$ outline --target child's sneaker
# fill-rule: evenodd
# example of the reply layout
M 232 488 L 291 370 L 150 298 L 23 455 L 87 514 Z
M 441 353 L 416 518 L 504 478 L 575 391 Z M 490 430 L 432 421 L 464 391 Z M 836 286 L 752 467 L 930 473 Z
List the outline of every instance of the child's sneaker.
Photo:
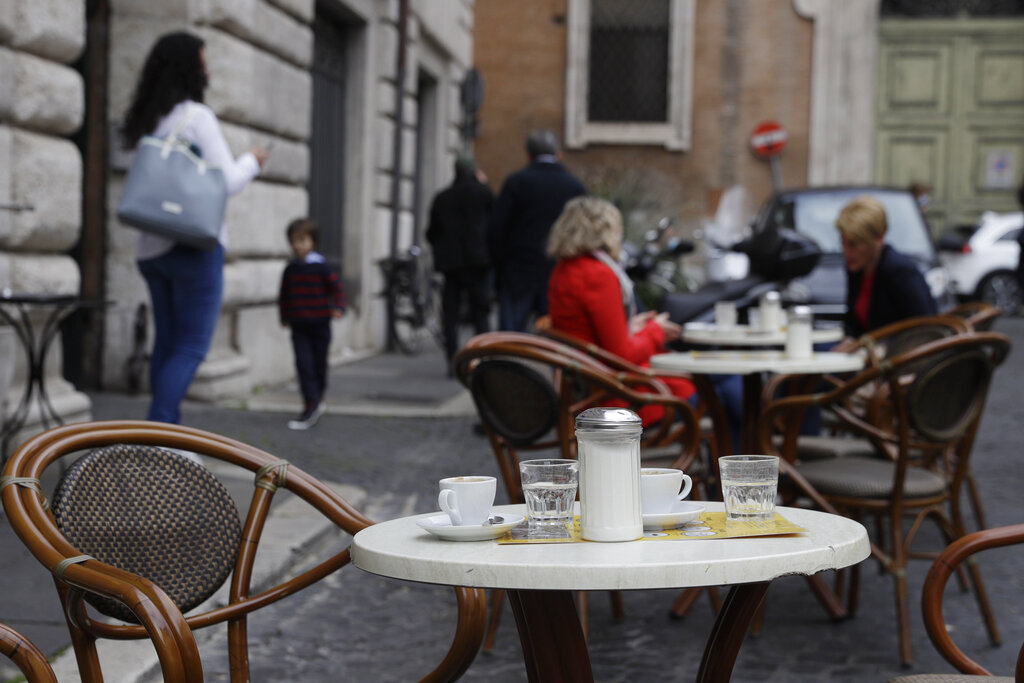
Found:
M 307 430 L 315 425 L 323 413 L 325 409 L 324 403 L 321 401 L 318 405 L 312 408 L 308 408 L 295 419 L 288 422 L 288 427 L 293 430 Z

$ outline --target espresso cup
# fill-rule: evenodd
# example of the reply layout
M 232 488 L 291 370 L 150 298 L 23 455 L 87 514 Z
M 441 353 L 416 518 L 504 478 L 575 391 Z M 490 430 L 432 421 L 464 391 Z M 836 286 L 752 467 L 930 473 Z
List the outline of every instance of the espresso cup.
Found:
M 640 476 L 641 506 L 643 514 L 662 514 L 671 512 L 676 503 L 682 500 L 690 493 L 692 486 L 692 479 L 680 469 L 661 468 L 641 468 Z
M 491 476 L 457 476 L 439 480 L 439 489 L 438 504 L 441 510 L 447 514 L 453 526 L 481 526 L 489 519 L 496 492 L 496 478 Z

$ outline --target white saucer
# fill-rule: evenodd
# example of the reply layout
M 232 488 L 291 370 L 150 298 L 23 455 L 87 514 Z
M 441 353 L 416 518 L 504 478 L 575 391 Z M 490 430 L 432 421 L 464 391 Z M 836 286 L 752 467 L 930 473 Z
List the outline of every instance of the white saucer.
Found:
M 445 540 L 454 541 L 473 541 L 490 540 L 500 537 L 510 529 L 524 521 L 525 517 L 518 515 L 492 515 L 488 524 L 477 526 L 452 526 L 450 519 L 447 514 L 439 514 L 418 520 L 416 524 L 430 533 Z
M 642 515 L 644 530 L 672 529 L 697 518 L 706 509 L 703 505 L 688 501 L 680 501 L 675 504 L 670 512 L 664 513 Z

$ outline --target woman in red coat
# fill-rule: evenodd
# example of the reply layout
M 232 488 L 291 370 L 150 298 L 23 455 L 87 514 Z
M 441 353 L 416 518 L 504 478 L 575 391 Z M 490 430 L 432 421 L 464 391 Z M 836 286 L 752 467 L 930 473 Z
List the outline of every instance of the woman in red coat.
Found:
M 549 316 L 553 328 L 592 343 L 637 365 L 647 366 L 651 355 L 664 351 L 667 343 L 680 337 L 681 327 L 670 321 L 667 313 L 646 312 L 637 314 L 632 283 L 618 263 L 623 235 L 622 216 L 613 204 L 598 198 L 585 196 L 570 200 L 551 230 L 547 252 L 556 262 L 548 287 Z M 679 398 L 688 399 L 694 394 L 694 385 L 687 379 L 661 378 Z M 644 416 L 646 422 L 654 416 Z

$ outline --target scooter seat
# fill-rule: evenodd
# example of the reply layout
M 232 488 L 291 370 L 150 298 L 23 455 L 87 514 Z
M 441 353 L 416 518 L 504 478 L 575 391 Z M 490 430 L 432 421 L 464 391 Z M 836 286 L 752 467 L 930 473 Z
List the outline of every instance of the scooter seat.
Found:
M 744 278 L 710 283 L 695 292 L 678 292 L 667 295 L 662 303 L 661 310 L 668 313 L 672 321 L 681 324 L 695 319 L 703 313 L 713 308 L 715 303 L 719 301 L 727 301 L 739 299 L 748 293 L 759 284 L 765 281 L 762 277 L 755 275 L 750 275 Z

